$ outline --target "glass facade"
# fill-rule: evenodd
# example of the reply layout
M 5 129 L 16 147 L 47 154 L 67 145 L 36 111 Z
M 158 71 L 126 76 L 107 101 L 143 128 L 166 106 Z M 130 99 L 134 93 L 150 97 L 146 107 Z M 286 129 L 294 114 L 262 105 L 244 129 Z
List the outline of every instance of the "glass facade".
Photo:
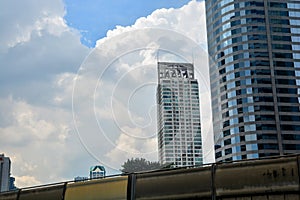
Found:
M 9 157 L 5 157 L 4 154 L 0 154 L 0 192 L 4 192 L 9 191 L 10 187 L 10 178 L 11 162 Z
M 284 0 L 206 0 L 208 50 L 210 57 L 210 71 L 213 121 L 216 161 L 228 161 L 296 153 L 300 153 L 300 33 L 300 1 Z
M 200 115 L 199 94 L 198 83 L 194 76 L 194 68 L 192 64 L 186 63 L 176 63 L 158 62 L 158 85 L 157 90 L 158 118 L 158 139 L 159 159 L 161 164 L 172 164 L 176 167 L 198 165 L 203 164 L 200 122 Z

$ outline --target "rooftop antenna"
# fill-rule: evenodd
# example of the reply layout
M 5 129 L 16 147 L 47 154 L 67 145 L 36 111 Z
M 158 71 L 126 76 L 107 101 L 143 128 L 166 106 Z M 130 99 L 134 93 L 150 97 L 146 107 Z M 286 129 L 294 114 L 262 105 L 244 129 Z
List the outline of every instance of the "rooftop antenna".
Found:
M 160 80 L 160 76 L 158 67 L 159 63 L 159 50 L 158 48 L 156 53 L 157 65 L 157 74 L 158 82 Z
M 192 51 L 192 64 L 194 67 L 194 51 Z

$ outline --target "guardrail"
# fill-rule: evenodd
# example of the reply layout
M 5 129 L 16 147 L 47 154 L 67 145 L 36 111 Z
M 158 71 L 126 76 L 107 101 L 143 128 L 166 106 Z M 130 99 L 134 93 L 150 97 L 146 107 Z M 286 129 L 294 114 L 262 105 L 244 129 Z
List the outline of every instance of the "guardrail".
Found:
M 84 199 L 87 200 L 99 198 L 102 199 L 200 199 L 226 200 L 251 199 L 255 198 L 264 199 L 275 199 L 285 200 L 300 199 L 300 155 L 286 156 L 226 163 L 216 163 L 200 166 L 193 166 L 186 168 L 167 169 L 161 170 L 119 175 L 104 178 L 78 182 L 73 181 L 26 188 L 10 192 L 0 193 L 0 200 L 80 200 Z

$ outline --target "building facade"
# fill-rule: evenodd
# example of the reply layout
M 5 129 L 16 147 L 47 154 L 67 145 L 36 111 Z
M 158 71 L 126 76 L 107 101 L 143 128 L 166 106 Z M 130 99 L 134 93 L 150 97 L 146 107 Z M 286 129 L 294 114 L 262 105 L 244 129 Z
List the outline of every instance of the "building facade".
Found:
M 300 82 L 300 0 L 206 0 L 208 50 L 210 58 L 210 73 L 214 136 L 216 161 L 226 161 L 257 158 L 269 156 L 300 153 L 300 106 L 299 102 Z
M 15 186 L 15 178 L 14 177 L 10 177 L 9 188 L 10 191 L 15 190 L 19 189 Z
M 74 182 L 78 182 L 90 180 L 88 179 L 90 178 L 86 177 L 78 176 L 74 178 Z
M 159 160 L 161 164 L 170 164 L 175 167 L 197 165 L 201 165 L 203 162 L 201 136 L 200 115 L 199 94 L 198 83 L 194 76 L 194 66 L 189 63 L 178 63 L 158 62 L 158 76 L 157 99 L 158 108 L 157 109 L 158 142 Z
M 5 157 L 4 154 L 0 154 L 0 192 L 9 191 L 10 189 L 10 174 L 11 162 L 9 158 L 10 157 Z
M 104 166 L 97 165 L 95 166 L 91 166 L 90 169 L 90 179 L 101 178 L 105 177 L 106 173 L 106 171 L 104 167 Z

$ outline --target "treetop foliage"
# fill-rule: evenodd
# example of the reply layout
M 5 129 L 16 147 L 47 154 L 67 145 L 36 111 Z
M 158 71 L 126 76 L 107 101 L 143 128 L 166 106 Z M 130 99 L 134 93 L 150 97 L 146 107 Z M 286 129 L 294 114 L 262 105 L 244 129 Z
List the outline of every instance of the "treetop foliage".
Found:
M 159 162 L 155 162 L 147 161 L 146 159 L 142 158 L 131 158 L 124 162 L 124 163 L 121 170 L 124 173 L 131 173 L 144 171 L 153 170 L 161 169 L 162 167 L 162 166 Z

